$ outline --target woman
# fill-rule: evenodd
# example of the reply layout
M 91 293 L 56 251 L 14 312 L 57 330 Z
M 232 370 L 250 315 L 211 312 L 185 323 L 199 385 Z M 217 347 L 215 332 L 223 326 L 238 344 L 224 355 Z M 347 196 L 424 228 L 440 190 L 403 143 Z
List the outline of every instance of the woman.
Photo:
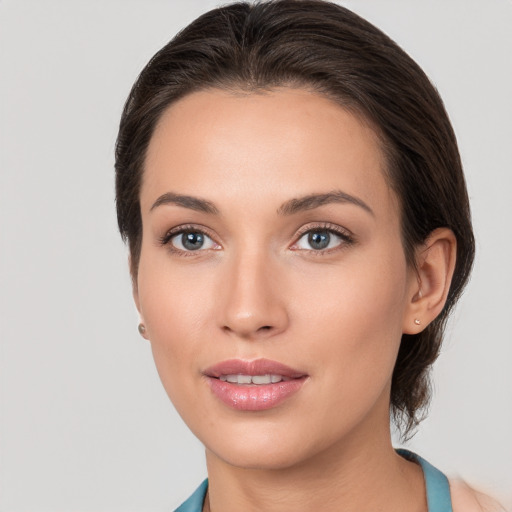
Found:
M 327 2 L 286 0 L 253 5 L 241 3 L 214 10 L 197 19 L 151 59 L 134 86 L 123 111 L 116 152 L 117 206 L 120 231 L 129 244 L 134 297 L 141 319 L 139 330 L 150 343 L 163 385 L 182 418 L 205 446 L 209 477 L 179 511 L 281 510 L 396 510 L 442 512 L 499 509 L 486 498 L 452 482 L 420 457 L 409 452 L 396 453 L 391 444 L 389 413 L 406 437 L 417 426 L 429 398 L 428 372 L 439 352 L 444 325 L 469 276 L 475 252 L 467 194 L 455 137 L 439 96 L 419 67 L 383 33 L 346 9 Z

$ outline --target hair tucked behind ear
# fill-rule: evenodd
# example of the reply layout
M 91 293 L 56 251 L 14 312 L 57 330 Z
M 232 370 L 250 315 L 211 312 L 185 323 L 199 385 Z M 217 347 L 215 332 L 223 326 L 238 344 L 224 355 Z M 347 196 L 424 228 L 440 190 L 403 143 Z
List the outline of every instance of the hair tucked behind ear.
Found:
M 384 33 L 347 9 L 332 3 L 319 0 L 276 0 L 252 4 L 241 2 L 212 10 L 191 23 L 151 59 L 133 86 L 123 111 L 116 148 L 116 192 L 119 229 L 130 248 L 132 276 L 136 279 L 142 236 L 139 195 L 146 151 L 156 124 L 167 107 L 186 94 L 205 88 L 251 91 L 265 90 L 280 86 L 303 87 L 323 95 L 365 118 L 379 135 L 386 158 L 388 181 L 400 200 L 403 246 L 409 264 L 414 265 L 414 250 L 437 227 L 450 227 L 457 239 L 457 263 L 446 305 L 439 317 L 420 334 L 403 336 L 392 380 L 391 401 L 392 412 L 404 435 L 410 434 L 421 418 L 430 396 L 428 371 L 438 355 L 446 321 L 469 276 L 474 256 L 474 244 L 467 193 L 455 136 L 439 95 L 419 66 Z

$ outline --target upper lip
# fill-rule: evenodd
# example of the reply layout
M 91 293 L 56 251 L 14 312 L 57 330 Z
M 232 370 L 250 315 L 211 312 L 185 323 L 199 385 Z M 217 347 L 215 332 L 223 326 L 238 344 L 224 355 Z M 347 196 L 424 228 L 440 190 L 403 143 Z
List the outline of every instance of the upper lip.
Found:
M 267 374 L 280 375 L 289 378 L 298 378 L 306 376 L 306 373 L 292 368 L 279 362 L 266 359 L 259 359 L 248 361 L 237 359 L 233 359 L 220 362 L 206 369 L 203 373 L 207 376 L 217 378 L 223 375 L 232 375 L 237 374 L 254 376 L 257 375 L 269 375 Z

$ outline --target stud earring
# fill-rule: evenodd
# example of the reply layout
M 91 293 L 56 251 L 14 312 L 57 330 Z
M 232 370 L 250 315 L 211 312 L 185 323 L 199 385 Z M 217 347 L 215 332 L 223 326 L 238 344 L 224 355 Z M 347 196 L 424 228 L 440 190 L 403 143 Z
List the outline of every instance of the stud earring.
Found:
M 143 323 L 139 323 L 138 328 L 138 330 L 141 336 L 144 336 L 146 332 L 146 328 L 144 324 Z
M 415 319 L 414 322 L 416 325 L 420 325 L 421 323 L 419 319 Z

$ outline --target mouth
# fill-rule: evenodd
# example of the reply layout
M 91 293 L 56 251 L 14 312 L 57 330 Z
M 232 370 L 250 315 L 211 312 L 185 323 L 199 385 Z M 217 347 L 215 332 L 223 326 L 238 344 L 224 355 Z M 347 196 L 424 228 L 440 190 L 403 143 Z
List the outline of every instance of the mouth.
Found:
M 259 359 L 254 361 L 232 360 L 221 362 L 202 372 L 207 379 L 213 395 L 223 403 L 231 408 L 242 411 L 260 411 L 275 408 L 300 390 L 308 377 L 306 373 L 291 368 L 278 362 L 265 359 Z

